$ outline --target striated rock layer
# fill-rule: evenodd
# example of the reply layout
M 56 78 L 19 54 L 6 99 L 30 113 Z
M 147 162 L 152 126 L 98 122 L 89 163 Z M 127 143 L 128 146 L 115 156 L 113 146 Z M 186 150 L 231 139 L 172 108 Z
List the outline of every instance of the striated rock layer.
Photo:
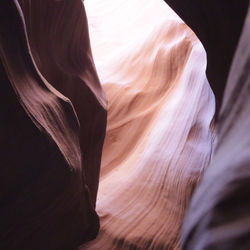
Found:
M 249 153 L 250 147 L 250 137 L 249 133 L 250 121 L 249 113 L 250 111 L 250 48 L 249 44 L 250 36 L 250 7 L 248 7 L 248 13 L 232 65 L 225 90 L 223 102 L 220 112 L 217 126 L 218 134 L 217 142 L 211 163 L 194 195 L 183 226 L 183 249 L 188 250 L 219 249 L 228 250 L 240 249 L 245 250 L 250 249 L 250 240 L 249 236 L 250 230 L 250 213 L 249 209 L 250 203 L 250 195 L 249 191 L 250 185 L 250 157 Z
M 195 35 L 163 1 L 157 0 L 86 0 L 85 4 L 89 23 L 91 45 L 97 70 L 108 99 L 108 120 L 106 136 L 103 152 L 99 190 L 97 200 L 97 211 L 100 216 L 101 226 L 100 232 L 96 240 L 84 245 L 79 249 L 180 249 L 179 240 L 181 223 L 192 192 L 202 172 L 208 165 L 212 148 L 212 138 L 210 127 L 214 112 L 214 97 L 207 81 L 205 73 L 206 65 L 206 53 Z
M 96 71 L 91 52 L 86 14 L 82 0 L 34 0 L 3 0 L 0 4 L 0 50 L 1 112 L 0 233 L 0 249 L 73 249 L 97 236 L 95 240 L 83 245 L 78 249 L 180 249 L 180 228 L 193 191 L 203 172 L 209 164 L 213 147 L 213 138 L 211 122 L 214 114 L 214 98 L 206 77 L 205 71 L 217 98 L 217 107 L 220 107 L 227 76 L 246 12 L 247 0 L 239 1 L 232 0 L 215 4 L 211 1 L 198 2 L 166 0 L 194 30 L 203 44 L 204 48 L 192 31 L 183 22 L 162 0 L 85 0 L 89 22 L 91 43 L 96 66 Z M 248 249 L 248 223 L 242 223 L 248 216 L 248 195 L 245 191 L 248 187 L 247 153 L 248 143 L 247 130 L 249 122 L 246 118 L 248 110 L 248 61 L 249 19 L 248 17 L 231 72 L 218 122 L 218 142 L 211 165 L 194 196 L 184 227 L 183 247 L 190 250 L 223 247 L 235 249 L 241 240 L 243 249 Z M 99 172 L 105 129 L 106 135 L 103 151 L 100 181 Z M 108 100 L 108 122 L 106 131 L 106 95 Z M 241 207 L 232 206 L 232 200 L 240 201 Z M 231 214 L 242 215 L 232 220 Z M 234 233 L 235 224 L 242 226 Z M 99 219 L 97 213 L 100 217 L 101 226 L 99 236 Z M 227 228 L 222 227 L 222 222 L 227 222 Z M 220 182 L 214 185 L 214 180 L 220 178 Z
M 82 1 L 20 1 L 21 7 L 16 0 L 5 0 L 0 2 L 0 41 L 1 123 L 0 132 L 1 144 L 0 157 L 1 161 L 0 178 L 0 249 L 42 249 L 63 249 L 68 250 L 76 247 L 86 241 L 94 238 L 98 232 L 99 226 L 99 220 L 94 208 L 98 184 L 100 160 L 106 122 L 105 99 L 95 70 L 89 45 L 87 23 Z M 67 20 L 67 26 L 60 20 L 55 17 L 62 14 Z M 77 22 L 76 33 L 69 34 L 75 28 Z M 52 16 L 48 17 L 49 12 Z
M 207 53 L 207 67 L 206 71 L 209 82 L 216 98 L 216 107 L 217 115 L 221 104 L 224 91 L 231 64 L 239 38 L 244 21 L 249 1 L 250 0 L 223 0 L 219 1 L 213 0 L 205 0 L 201 1 L 197 0 L 164 0 L 191 28 L 196 34 L 202 43 Z
M 82 161 L 85 171 L 85 179 L 90 192 L 93 205 L 95 204 L 96 196 L 98 185 L 99 171 L 102 147 L 106 126 L 106 99 L 99 81 L 95 68 L 90 47 L 87 21 L 84 6 L 81 0 L 67 1 L 61 1 L 39 0 L 33 1 L 19 0 L 25 19 L 31 50 L 38 69 L 48 82 L 72 102 L 80 124 L 79 138 L 81 146 Z

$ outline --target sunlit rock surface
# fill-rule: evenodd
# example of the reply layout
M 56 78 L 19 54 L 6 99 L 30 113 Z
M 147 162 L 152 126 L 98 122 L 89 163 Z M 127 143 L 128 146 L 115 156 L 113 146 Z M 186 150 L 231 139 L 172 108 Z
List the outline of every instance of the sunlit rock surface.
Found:
M 100 233 L 94 241 L 82 245 L 80 249 L 179 249 L 181 224 L 193 191 L 210 160 L 213 147 L 213 139 L 211 122 L 214 114 L 214 98 L 206 77 L 206 55 L 203 47 L 194 34 L 172 10 L 162 0 L 85 0 L 89 24 L 86 18 L 83 2 L 79 0 L 62 1 L 42 0 L 5 0 L 0 3 L 0 72 L 2 88 L 1 95 L 1 120 L 1 178 L 0 183 L 2 192 L 0 211 L 1 218 L 0 249 L 60 249 L 70 250 L 95 237 L 99 228 L 98 212 L 101 224 Z M 103 150 L 100 181 L 99 172 L 105 129 L 106 137 Z M 108 103 L 108 122 L 106 131 L 106 96 Z M 93 59 L 88 37 L 89 25 Z M 98 183 L 99 189 L 96 202 Z
M 191 31 L 163 1 L 149 0 L 108 0 L 104 1 L 96 0 L 86 0 L 85 5 L 89 22 L 90 36 L 93 54 L 99 77 L 107 96 L 108 104 L 108 121 L 101 168 L 101 173 L 97 203 L 97 209 L 101 222 L 101 228 L 97 239 L 79 249 L 179 249 L 179 239 L 182 220 L 193 190 L 202 172 L 209 162 L 212 148 L 212 139 L 210 127 L 214 111 L 214 97 L 209 86 L 205 75 L 206 63 L 206 56 L 202 45 Z

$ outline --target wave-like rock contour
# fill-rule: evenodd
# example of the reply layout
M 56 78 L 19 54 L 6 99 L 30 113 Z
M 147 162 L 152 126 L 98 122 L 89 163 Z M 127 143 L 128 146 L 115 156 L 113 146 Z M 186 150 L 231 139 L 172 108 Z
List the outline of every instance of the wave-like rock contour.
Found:
M 95 211 L 95 202 L 97 190 L 102 146 L 105 132 L 106 120 L 105 99 L 94 66 L 89 43 L 87 22 L 82 1 L 27 1 L 5 0 L 0 2 L 0 58 L 1 100 L 1 151 L 0 188 L 1 192 L 0 203 L 0 249 L 52 249 L 69 250 L 95 237 L 99 228 L 99 219 Z M 66 21 L 61 21 L 62 14 Z
M 100 216 L 101 228 L 97 239 L 80 249 L 179 249 L 179 239 L 182 220 L 193 190 L 202 172 L 208 164 L 212 147 L 212 138 L 210 127 L 214 111 L 214 97 L 210 88 L 205 74 L 206 64 L 206 53 L 195 35 L 163 1 L 149 0 L 118 0 L 114 1 L 86 0 L 85 4 L 90 28 L 90 38 L 94 57 L 100 79 L 108 99 L 108 121 L 101 168 L 101 173 L 97 203 L 97 211 Z

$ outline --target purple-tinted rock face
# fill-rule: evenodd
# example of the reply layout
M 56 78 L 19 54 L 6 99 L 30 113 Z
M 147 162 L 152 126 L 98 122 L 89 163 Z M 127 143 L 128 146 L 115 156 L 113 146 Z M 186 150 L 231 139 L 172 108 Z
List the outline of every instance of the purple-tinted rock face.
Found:
M 180 249 L 181 228 L 183 219 L 198 181 L 200 185 L 195 192 L 182 230 L 183 248 L 189 250 L 214 249 L 249 249 L 249 191 L 249 118 L 249 50 L 249 15 L 229 74 L 228 74 L 241 32 L 249 1 L 229 0 L 161 0 L 85 0 L 87 14 L 82 0 L 0 0 L 0 7 L 0 174 L 0 250 L 72 250 L 82 245 L 79 249 Z M 220 109 L 217 123 L 213 123 L 215 101 L 210 85 L 216 97 L 217 113 Z M 165 2 L 169 4 L 192 29 L 198 37 L 192 31 L 172 10 Z M 234 235 L 235 223 L 240 225 Z M 215 147 L 214 155 L 211 162 L 211 154 Z
M 226 82 L 233 57 L 239 38 L 247 10 L 249 0 L 232 0 L 226 1 L 206 0 L 202 1 L 196 0 L 165 0 L 165 1 L 189 26 L 196 34 L 202 43 L 207 53 L 207 76 L 211 87 L 215 94 L 216 100 L 217 114 L 221 105 Z
M 95 68 L 90 47 L 87 21 L 84 6 L 81 0 L 67 1 L 55 1 L 45 0 L 33 1 L 19 0 L 20 5 L 24 14 L 31 51 L 37 66 L 43 77 L 57 90 L 65 96 L 71 101 L 74 108 L 80 125 L 79 138 L 81 149 L 82 165 L 86 183 L 89 189 L 93 205 L 95 203 L 98 185 L 99 172 L 102 147 L 105 133 L 106 123 L 106 99 L 99 81 Z
M 96 236 L 99 228 L 99 219 L 94 209 L 98 183 L 101 152 L 104 137 L 106 122 L 105 102 L 92 60 L 88 39 L 87 24 L 83 5 L 81 1 L 71 1 L 68 7 L 73 6 L 76 11 L 81 10 L 82 15 L 77 17 L 82 19 L 78 24 L 76 35 L 70 34 L 71 41 L 66 41 L 65 35 L 60 43 L 53 37 L 53 19 L 46 18 L 39 6 L 39 1 L 20 1 L 22 8 L 14 1 L 2 1 L 0 5 L 0 55 L 1 61 L 0 68 L 1 90 L 1 159 L 0 182 L 1 195 L 0 204 L 0 249 L 71 249 Z M 31 32 L 32 27 L 24 23 L 39 25 L 37 31 L 46 30 L 46 26 L 52 28 L 49 32 L 52 36 Z M 74 23 L 70 19 L 76 13 L 72 12 L 63 14 L 69 25 L 64 30 L 66 36 Z M 49 42 L 35 45 L 39 35 Z M 80 50 L 83 54 L 75 54 L 68 45 L 73 43 L 76 38 L 73 50 Z M 77 42 L 82 42 L 78 36 L 85 38 L 85 44 L 79 48 Z M 60 46 L 65 46 L 62 60 L 60 62 Z M 58 6 L 64 7 L 62 2 L 53 2 Z M 53 3 L 49 8 L 53 12 Z M 80 62 L 86 67 L 79 67 Z M 48 5 L 43 1 L 44 8 Z M 35 21 L 32 17 L 39 17 Z M 44 20 L 44 23 L 38 21 Z M 50 49 L 48 43 L 52 46 Z
M 193 196 L 189 210 L 187 214 L 183 228 L 183 249 L 188 250 L 218 249 L 229 250 L 240 249 L 245 250 L 250 249 L 250 241 L 249 237 L 250 231 L 250 214 L 249 210 L 250 204 L 250 157 L 249 153 L 250 147 L 250 136 L 249 132 L 250 122 L 250 59 L 250 48 L 249 44 L 250 34 L 250 8 L 249 8 L 243 29 L 231 68 L 226 86 L 222 105 L 219 115 L 217 125 L 217 142 L 211 162 L 201 182 Z

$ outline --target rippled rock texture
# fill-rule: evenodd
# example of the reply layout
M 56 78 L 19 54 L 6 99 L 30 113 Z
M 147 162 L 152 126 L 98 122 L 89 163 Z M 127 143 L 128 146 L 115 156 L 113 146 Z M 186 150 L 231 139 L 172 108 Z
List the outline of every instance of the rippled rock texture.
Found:
M 105 99 L 95 70 L 89 45 L 87 22 L 83 4 L 80 0 L 72 1 L 6 1 L 0 2 L 0 54 L 1 62 L 0 66 L 1 88 L 1 160 L 0 187 L 1 191 L 0 208 L 0 249 L 71 249 L 96 236 L 99 228 L 99 219 L 95 211 L 95 203 L 98 184 L 100 161 L 106 123 Z M 63 14 L 67 22 L 67 26 L 59 18 Z M 71 9 L 69 13 L 66 8 Z
M 209 82 L 216 98 L 217 114 L 220 109 L 228 75 L 232 61 L 242 28 L 244 22 L 249 0 L 243 0 L 239 1 L 235 0 L 222 1 L 210 0 L 198 1 L 200 0 L 164 0 L 192 29 L 196 34 L 206 50 L 207 56 L 207 67 L 206 71 Z
M 229 250 L 240 249 L 245 250 L 250 249 L 250 241 L 249 237 L 250 229 L 250 214 L 249 210 L 250 204 L 250 156 L 249 154 L 250 136 L 249 132 L 250 122 L 249 114 L 250 110 L 250 50 L 249 42 L 250 38 L 250 8 L 248 8 L 248 13 L 232 65 L 225 90 L 223 102 L 219 115 L 217 127 L 218 135 L 217 142 L 211 163 L 193 197 L 183 228 L 183 250 L 190 250 L 217 249 Z
M 214 97 L 210 88 L 205 74 L 206 64 L 206 53 L 195 35 L 163 1 L 149 0 L 118 0 L 114 1 L 86 0 L 85 5 L 88 18 L 93 54 L 99 76 L 108 99 L 108 119 L 106 137 L 104 145 L 99 188 L 97 200 L 97 211 L 100 216 L 101 226 L 97 239 L 79 249 L 179 249 L 179 239 L 182 220 L 193 190 L 203 170 L 207 167 L 210 157 L 212 146 L 212 138 L 210 127 L 214 112 Z
M 218 200 L 214 199 L 227 181 L 214 186 L 214 179 L 224 178 L 224 171 L 230 170 L 230 177 L 239 170 L 233 166 L 244 166 L 248 161 L 239 165 L 236 156 L 244 153 L 249 141 L 243 139 L 247 133 L 248 121 L 234 123 L 234 117 L 241 121 L 247 116 L 249 77 L 241 70 L 249 66 L 247 45 L 249 30 L 245 28 L 234 62 L 218 122 L 218 139 L 214 133 L 213 119 L 215 108 L 214 92 L 219 110 L 229 70 L 244 20 L 248 1 L 206 1 L 165 0 L 196 33 L 196 34 L 177 16 L 163 0 L 84 0 L 44 0 L 1 0 L 0 5 L 0 46 L 1 116 L 0 223 L 0 249 L 64 250 L 79 249 L 180 249 L 181 228 L 184 216 L 197 183 L 201 181 L 190 207 L 183 229 L 183 249 L 216 249 L 217 237 L 207 238 L 205 229 L 210 229 L 210 221 L 214 226 L 213 212 Z M 209 165 L 214 145 L 214 137 L 218 142 L 210 168 L 201 180 L 203 173 Z M 231 169 L 222 167 L 224 158 L 233 165 Z M 241 141 L 240 147 L 234 147 L 235 141 Z M 246 180 L 239 174 L 237 181 Z M 233 244 L 237 250 L 237 236 Z M 245 61 L 240 59 L 245 52 Z M 246 235 L 248 224 L 244 224 Z M 246 201 L 249 197 L 243 192 Z M 237 99 L 237 106 L 232 104 Z M 228 241 L 223 237 L 218 239 Z

